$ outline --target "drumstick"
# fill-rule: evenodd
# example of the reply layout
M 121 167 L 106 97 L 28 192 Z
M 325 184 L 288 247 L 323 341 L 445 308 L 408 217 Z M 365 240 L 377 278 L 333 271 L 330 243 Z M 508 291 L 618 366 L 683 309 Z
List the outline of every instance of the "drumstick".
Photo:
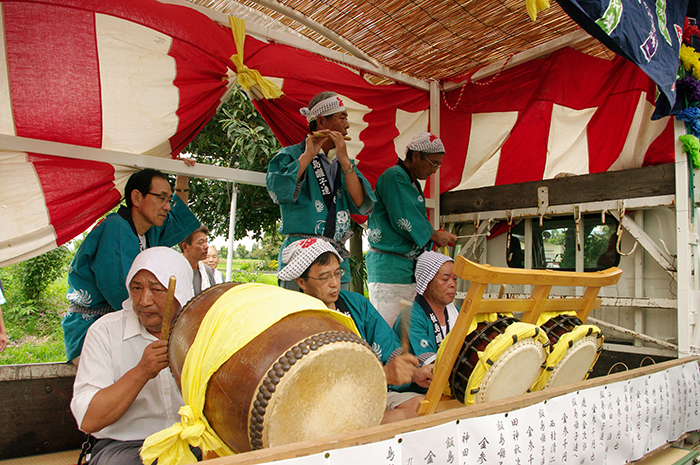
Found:
M 321 132 L 312 132 L 312 136 L 316 137 L 317 138 L 329 137 L 329 135 Z M 344 140 L 348 141 L 352 140 L 350 136 L 345 135 L 344 137 L 343 135 Z
M 410 345 L 409 332 L 412 314 L 409 310 L 402 318 L 401 331 L 401 342 L 403 353 L 407 354 L 410 353 Z M 400 302 L 401 308 L 400 313 L 404 313 L 404 310 L 412 306 L 412 303 L 402 298 Z
M 172 310 L 174 299 L 174 295 L 176 284 L 176 276 L 171 276 L 169 280 L 168 288 L 166 296 L 166 300 L 165 307 L 163 311 L 161 332 L 160 337 L 161 340 L 167 340 L 168 336 L 169 329 Z

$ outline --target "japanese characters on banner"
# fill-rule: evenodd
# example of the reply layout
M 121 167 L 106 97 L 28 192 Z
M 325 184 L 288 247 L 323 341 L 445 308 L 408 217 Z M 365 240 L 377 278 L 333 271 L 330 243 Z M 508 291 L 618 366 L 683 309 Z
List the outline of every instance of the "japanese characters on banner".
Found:
M 638 459 L 669 441 L 675 441 L 685 432 L 700 429 L 700 370 L 697 363 L 693 362 L 649 375 L 574 392 L 514 411 L 453 421 L 433 427 L 401 434 L 390 440 L 330 451 L 320 454 L 276 462 L 287 465 L 355 465 L 362 463 L 389 465 L 424 465 L 437 464 L 464 465 L 513 465 L 622 464 Z

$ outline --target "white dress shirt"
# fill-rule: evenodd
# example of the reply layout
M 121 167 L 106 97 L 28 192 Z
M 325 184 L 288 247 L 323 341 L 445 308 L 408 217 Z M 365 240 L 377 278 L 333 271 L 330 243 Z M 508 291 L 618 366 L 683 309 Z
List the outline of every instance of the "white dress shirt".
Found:
M 88 330 L 75 380 L 71 409 L 80 427 L 91 401 L 97 391 L 112 385 L 128 371 L 138 364 L 146 347 L 158 338 L 148 333 L 132 310 L 122 310 L 100 317 Z M 124 441 L 131 440 L 143 440 L 152 434 L 167 428 L 179 420 L 178 410 L 184 403 L 177 385 L 169 369 L 165 368 L 154 378 L 148 381 L 131 406 L 119 420 L 92 435 L 98 438 L 107 438 Z

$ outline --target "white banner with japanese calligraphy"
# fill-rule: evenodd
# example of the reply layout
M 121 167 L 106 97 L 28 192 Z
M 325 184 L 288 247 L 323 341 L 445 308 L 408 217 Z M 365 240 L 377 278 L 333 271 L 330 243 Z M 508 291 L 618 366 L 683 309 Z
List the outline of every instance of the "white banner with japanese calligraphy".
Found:
M 279 462 L 297 465 L 354 465 L 367 464 L 406 465 L 526 465 L 575 464 L 604 465 L 623 464 L 640 458 L 668 442 L 677 440 L 683 433 L 700 429 L 700 369 L 696 361 L 652 374 L 565 394 L 524 408 L 502 413 L 450 421 L 441 425 L 400 434 L 392 439 Z

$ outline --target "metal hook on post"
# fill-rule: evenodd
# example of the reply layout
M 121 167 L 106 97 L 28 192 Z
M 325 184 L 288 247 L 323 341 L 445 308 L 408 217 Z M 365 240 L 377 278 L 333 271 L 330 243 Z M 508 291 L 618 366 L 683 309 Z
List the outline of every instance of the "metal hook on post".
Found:
M 474 227 L 474 237 L 472 251 L 472 256 L 476 262 L 480 260 L 481 256 L 477 257 L 476 254 L 477 252 L 478 234 L 480 224 L 480 220 L 479 215 L 477 212 L 475 216 Z
M 620 200 L 618 203 L 618 211 L 619 217 L 617 231 L 616 252 L 621 256 L 627 256 L 631 255 L 635 252 L 638 242 L 635 240 L 634 246 L 630 252 L 626 253 L 622 252 L 620 248 L 622 233 L 622 224 L 625 213 L 625 209 L 624 200 Z
M 506 218 L 508 226 L 507 232 L 506 243 L 506 259 L 508 263 L 512 260 L 511 244 L 512 228 L 512 211 L 506 209 Z
M 580 225 L 581 214 L 580 211 L 580 206 L 578 205 L 574 205 L 574 215 L 576 231 L 576 241 L 577 251 L 581 251 Z

